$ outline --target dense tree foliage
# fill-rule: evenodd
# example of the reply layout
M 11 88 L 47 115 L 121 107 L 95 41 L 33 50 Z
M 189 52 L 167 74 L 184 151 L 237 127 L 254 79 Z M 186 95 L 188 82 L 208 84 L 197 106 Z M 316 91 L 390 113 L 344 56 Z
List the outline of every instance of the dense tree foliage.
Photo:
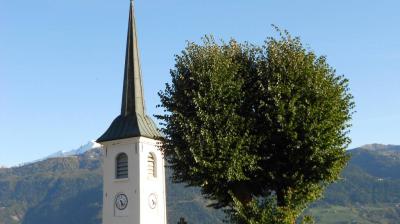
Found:
M 348 80 L 341 76 L 336 75 L 335 70 L 328 65 L 325 57 L 319 57 L 313 52 L 304 48 L 299 38 L 292 38 L 286 31 L 277 38 L 268 38 L 264 45 L 260 47 L 248 44 L 241 44 L 232 39 L 229 43 L 218 43 L 211 37 L 205 37 L 202 45 L 189 43 L 184 51 L 176 57 L 176 66 L 171 72 L 172 84 L 166 84 L 165 90 L 160 92 L 161 103 L 166 113 L 157 117 L 163 121 L 163 131 L 165 135 L 163 147 L 167 160 L 174 172 L 174 181 L 186 183 L 190 186 L 200 186 L 203 194 L 208 198 L 213 199 L 215 208 L 227 207 L 231 215 L 236 216 L 232 220 L 241 223 L 263 223 L 263 217 L 254 220 L 255 214 L 247 211 L 251 211 L 268 216 L 281 217 L 274 223 L 292 223 L 308 203 L 318 198 L 326 186 L 336 180 L 340 172 L 348 161 L 345 151 L 350 141 L 347 134 L 354 105 L 348 87 Z

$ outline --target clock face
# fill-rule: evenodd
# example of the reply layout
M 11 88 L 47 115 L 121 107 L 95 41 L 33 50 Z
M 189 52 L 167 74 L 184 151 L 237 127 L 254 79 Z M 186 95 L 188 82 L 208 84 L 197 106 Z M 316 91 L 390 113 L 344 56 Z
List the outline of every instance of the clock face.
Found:
M 148 200 L 149 206 L 151 209 L 155 209 L 157 205 L 157 195 L 154 193 L 153 193 L 149 195 Z
M 116 195 L 115 201 L 115 205 L 119 210 L 123 210 L 126 209 L 126 208 L 128 204 L 128 198 L 125 194 L 121 193 L 120 193 Z

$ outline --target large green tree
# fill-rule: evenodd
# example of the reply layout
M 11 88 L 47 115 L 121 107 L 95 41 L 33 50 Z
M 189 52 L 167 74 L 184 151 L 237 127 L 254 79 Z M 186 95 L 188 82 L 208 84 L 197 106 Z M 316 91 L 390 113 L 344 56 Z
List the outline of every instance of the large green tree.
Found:
M 190 186 L 199 186 L 206 197 L 215 201 L 212 205 L 216 208 L 227 208 L 232 222 L 243 223 L 264 223 L 268 220 L 273 223 L 293 223 L 307 204 L 320 197 L 325 187 L 337 179 L 342 169 L 348 161 L 345 151 L 350 141 L 347 135 L 354 105 L 348 86 L 348 80 L 342 76 L 336 75 L 335 71 L 327 62 L 325 57 L 319 57 L 312 51 L 304 48 L 299 38 L 293 38 L 286 31 L 277 38 L 268 38 L 263 46 L 241 44 L 232 39 L 229 43 L 215 41 L 212 37 L 205 37 L 202 44 L 189 43 L 184 51 L 176 57 L 176 67 L 171 70 L 172 82 L 164 90 L 159 93 L 165 114 L 157 116 L 163 121 L 163 147 L 168 163 L 173 170 L 173 181 L 186 183 Z

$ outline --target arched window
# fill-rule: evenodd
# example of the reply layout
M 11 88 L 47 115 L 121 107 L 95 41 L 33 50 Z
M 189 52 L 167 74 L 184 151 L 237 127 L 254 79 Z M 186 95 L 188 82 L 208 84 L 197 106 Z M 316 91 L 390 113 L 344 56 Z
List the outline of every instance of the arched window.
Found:
M 127 154 L 123 153 L 119 153 L 116 159 L 116 178 L 119 179 L 128 178 L 128 158 Z
M 153 153 L 149 153 L 148 155 L 147 162 L 147 167 L 148 177 L 156 177 L 156 159 Z

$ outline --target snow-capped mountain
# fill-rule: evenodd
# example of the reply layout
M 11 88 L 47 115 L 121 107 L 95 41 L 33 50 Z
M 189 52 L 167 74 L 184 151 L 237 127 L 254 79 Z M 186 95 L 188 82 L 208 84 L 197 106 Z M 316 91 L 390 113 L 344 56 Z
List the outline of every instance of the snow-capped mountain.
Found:
M 53 158 L 64 157 L 66 157 L 80 155 L 92 149 L 101 147 L 101 145 L 92 140 L 93 141 L 89 141 L 87 144 L 83 145 L 76 149 L 68 151 L 66 150 L 59 151 L 50 155 L 43 159 Z

